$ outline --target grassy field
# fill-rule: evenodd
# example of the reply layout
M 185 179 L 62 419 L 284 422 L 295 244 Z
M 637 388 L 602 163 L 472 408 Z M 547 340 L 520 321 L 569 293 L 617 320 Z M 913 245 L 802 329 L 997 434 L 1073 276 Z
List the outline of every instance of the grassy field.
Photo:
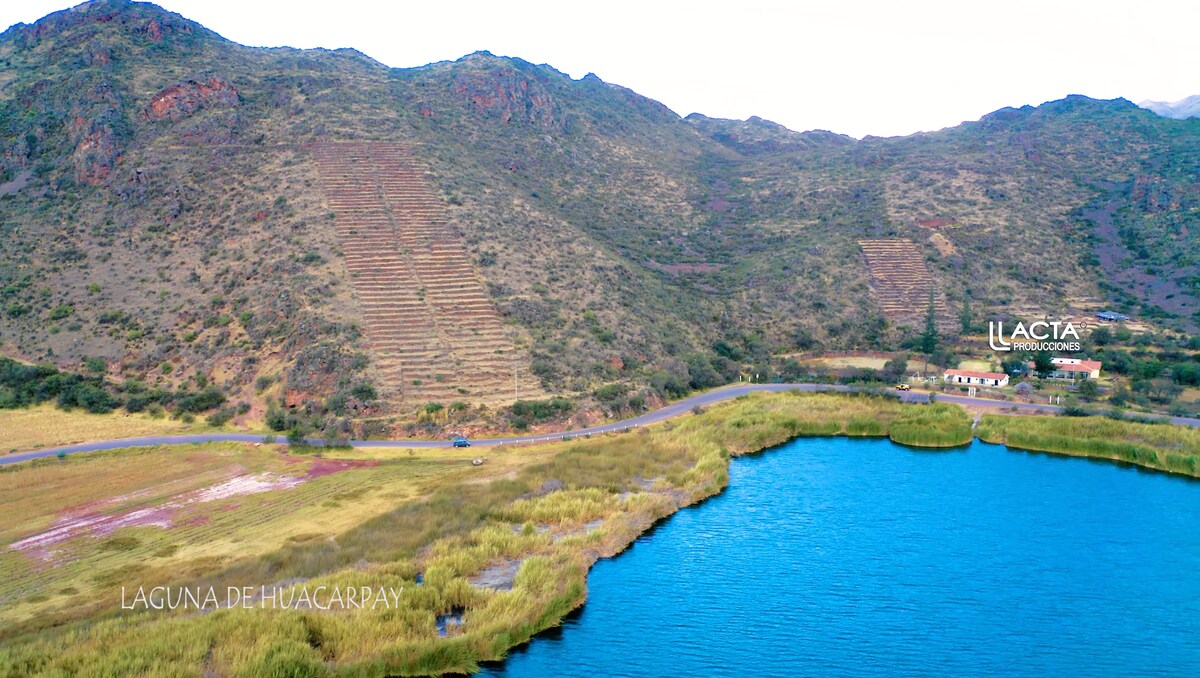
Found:
M 26 408 L 0 410 L 0 454 L 92 441 L 152 435 L 204 432 L 218 430 L 198 420 L 190 424 L 168 417 L 154 418 L 147 414 L 91 414 L 80 410 L 64 411 L 49 403 Z
M 6 548 L 0 563 L 0 676 L 74 674 L 135 675 L 409 675 L 474 671 L 480 661 L 499 658 L 585 601 L 587 571 L 595 560 L 621 551 L 656 521 L 725 487 L 730 457 L 758 451 L 800 436 L 887 436 L 906 445 L 950 446 L 972 439 L 966 412 L 951 405 L 905 406 L 890 398 L 864 395 L 784 393 L 747 395 L 696 413 L 630 432 L 546 445 L 471 450 L 349 450 L 322 459 L 284 454 L 270 446 L 225 445 L 115 452 L 21 466 L 0 475 L 3 514 L 0 541 Z M 193 587 L 300 586 L 402 586 L 398 608 L 336 610 L 225 609 L 205 614 L 119 609 L 119 588 L 160 585 Z M 304 480 L 279 489 L 183 506 L 167 528 L 147 524 L 65 541 L 48 565 L 45 553 L 15 550 L 10 546 L 80 508 L 112 515 L 194 496 L 231 475 Z M 1143 445 L 1175 446 L 1186 434 L 1151 426 Z M 1007 425 L 1008 417 L 989 418 L 991 434 Z M 476 468 L 468 461 L 484 453 L 488 462 Z M 312 472 L 333 464 L 345 465 L 327 474 Z M 70 488 L 97 485 L 72 496 Z
M 1134 464 L 1148 468 L 1196 477 L 1200 477 L 1200 430 L 1188 427 L 1117 420 L 1099 417 L 1019 417 L 989 414 L 982 417 L 976 432 L 980 439 L 1020 449 L 1115 460 Z

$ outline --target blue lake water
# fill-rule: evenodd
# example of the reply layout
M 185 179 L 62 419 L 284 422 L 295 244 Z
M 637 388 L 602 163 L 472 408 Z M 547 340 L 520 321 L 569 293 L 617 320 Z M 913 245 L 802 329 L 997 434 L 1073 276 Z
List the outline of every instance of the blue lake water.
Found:
M 804 439 L 731 463 L 731 485 L 719 496 L 674 515 L 616 558 L 599 561 L 589 575 L 589 598 L 584 608 L 483 674 L 493 676 L 903 676 L 956 675 L 1035 676 L 1200 675 L 1200 482 L 1094 461 L 1017 452 L 978 442 L 960 451 L 913 451 L 885 440 Z

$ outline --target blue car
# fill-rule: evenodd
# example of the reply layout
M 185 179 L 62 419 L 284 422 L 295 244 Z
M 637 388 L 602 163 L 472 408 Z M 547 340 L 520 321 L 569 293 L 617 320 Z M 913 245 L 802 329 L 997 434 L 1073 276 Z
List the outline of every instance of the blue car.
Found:
M 471 442 L 467 438 L 459 436 L 454 438 L 452 443 L 453 447 L 471 447 Z

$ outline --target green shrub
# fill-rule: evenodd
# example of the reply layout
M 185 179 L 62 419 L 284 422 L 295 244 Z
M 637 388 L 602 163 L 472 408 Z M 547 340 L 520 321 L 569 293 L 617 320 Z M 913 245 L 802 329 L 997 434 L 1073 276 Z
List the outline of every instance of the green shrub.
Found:
M 511 413 L 516 418 L 531 421 L 542 421 L 566 414 L 574 410 L 575 404 L 567 398 L 557 397 L 546 400 L 526 401 L 517 401 L 511 407 Z

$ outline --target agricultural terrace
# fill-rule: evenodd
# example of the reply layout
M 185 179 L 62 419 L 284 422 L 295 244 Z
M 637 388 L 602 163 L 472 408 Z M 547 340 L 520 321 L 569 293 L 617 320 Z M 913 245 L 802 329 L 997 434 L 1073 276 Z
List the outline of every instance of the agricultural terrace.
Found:
M 872 287 L 881 310 L 890 321 L 898 325 L 920 326 L 928 310 L 930 292 L 934 293 L 935 316 L 940 325 L 949 325 L 951 316 L 942 294 L 938 292 L 923 255 L 910 239 L 869 239 L 859 240 L 869 270 Z
M 368 142 L 360 143 L 322 143 L 312 146 L 328 206 L 334 215 L 338 235 L 355 290 L 363 310 L 366 332 L 384 387 L 382 396 L 411 410 L 427 402 L 460 401 L 490 403 L 539 398 L 544 395 L 529 377 L 529 355 L 516 351 L 458 235 L 448 226 L 445 208 L 425 176 L 425 171 L 404 144 Z M 525 375 L 525 386 L 514 391 L 514 370 Z

